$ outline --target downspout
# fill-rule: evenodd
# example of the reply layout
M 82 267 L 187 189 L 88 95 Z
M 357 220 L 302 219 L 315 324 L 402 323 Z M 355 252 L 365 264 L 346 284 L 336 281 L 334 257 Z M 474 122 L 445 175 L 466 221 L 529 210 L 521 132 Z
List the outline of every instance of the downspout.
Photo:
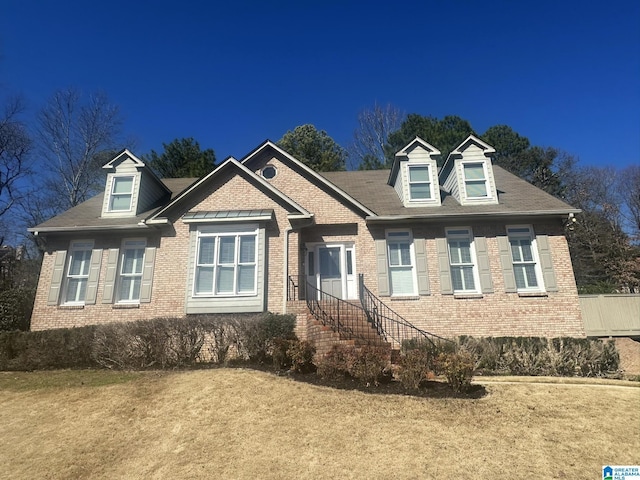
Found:
M 288 273 L 289 257 L 288 253 L 289 239 L 289 235 L 293 228 L 290 224 L 284 230 L 284 252 L 283 272 L 284 282 L 282 311 L 283 315 L 287 313 L 287 307 L 288 281 Z

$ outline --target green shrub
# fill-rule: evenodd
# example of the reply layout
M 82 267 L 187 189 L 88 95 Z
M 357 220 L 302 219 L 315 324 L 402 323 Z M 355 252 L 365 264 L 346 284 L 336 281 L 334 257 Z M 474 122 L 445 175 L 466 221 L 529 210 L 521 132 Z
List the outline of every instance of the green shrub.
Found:
M 35 290 L 31 289 L 17 288 L 13 288 L 0 291 L 0 331 L 6 331 L 21 330 L 25 331 L 29 329 L 31 313 L 33 308 Z
M 470 387 L 475 365 L 475 361 L 471 354 L 463 350 L 461 350 L 456 353 L 441 353 L 438 357 L 438 361 L 441 370 L 447 378 L 447 382 L 456 393 L 466 392 Z
M 236 340 L 238 352 L 241 357 L 247 359 L 252 362 L 264 363 L 268 362 L 271 358 L 273 343 L 274 338 L 282 338 L 291 339 L 295 338 L 294 330 L 295 326 L 295 316 L 291 315 L 270 314 L 260 314 L 251 317 L 247 316 L 235 318 Z
M 408 351 L 402 356 L 399 370 L 397 374 L 398 379 L 405 388 L 409 390 L 419 390 L 421 383 L 428 378 L 429 373 L 434 371 L 433 365 L 436 360 L 431 358 L 429 352 L 421 349 L 414 349 Z

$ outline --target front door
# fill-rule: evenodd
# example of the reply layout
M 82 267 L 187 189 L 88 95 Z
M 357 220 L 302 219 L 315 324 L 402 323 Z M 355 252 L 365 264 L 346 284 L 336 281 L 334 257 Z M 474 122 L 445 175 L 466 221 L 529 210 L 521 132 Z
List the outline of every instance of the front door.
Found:
M 357 299 L 357 294 L 355 269 L 354 244 L 315 244 L 307 246 L 307 271 L 308 281 L 314 285 L 323 292 L 342 299 Z

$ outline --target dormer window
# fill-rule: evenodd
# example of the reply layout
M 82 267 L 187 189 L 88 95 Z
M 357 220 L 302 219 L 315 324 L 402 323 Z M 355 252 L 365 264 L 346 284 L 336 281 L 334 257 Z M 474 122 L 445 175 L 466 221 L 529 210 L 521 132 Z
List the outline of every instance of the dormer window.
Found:
M 134 184 L 134 176 L 115 176 L 113 179 L 112 188 L 110 196 L 109 211 L 116 212 L 123 212 L 131 210 Z
M 431 178 L 429 165 L 408 165 L 408 177 L 410 201 L 423 201 L 432 199 Z
M 488 198 L 487 176 L 484 162 L 478 162 L 476 163 L 464 163 L 463 167 L 466 197 L 470 199 L 475 198 Z

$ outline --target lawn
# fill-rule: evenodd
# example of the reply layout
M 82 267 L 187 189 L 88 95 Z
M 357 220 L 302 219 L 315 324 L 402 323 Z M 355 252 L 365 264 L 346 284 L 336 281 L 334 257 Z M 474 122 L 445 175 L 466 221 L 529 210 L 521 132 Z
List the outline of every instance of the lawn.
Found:
M 279 479 L 366 478 L 370 479 L 437 478 L 507 479 L 520 478 L 600 478 L 603 464 L 640 464 L 640 388 L 628 382 L 559 383 L 487 382 L 487 395 L 479 399 L 423 398 L 339 390 L 306 384 L 258 371 L 238 369 L 215 369 L 198 371 L 127 373 L 87 371 L 0 373 L 0 477 L 13 479 L 64 478 L 212 478 Z

